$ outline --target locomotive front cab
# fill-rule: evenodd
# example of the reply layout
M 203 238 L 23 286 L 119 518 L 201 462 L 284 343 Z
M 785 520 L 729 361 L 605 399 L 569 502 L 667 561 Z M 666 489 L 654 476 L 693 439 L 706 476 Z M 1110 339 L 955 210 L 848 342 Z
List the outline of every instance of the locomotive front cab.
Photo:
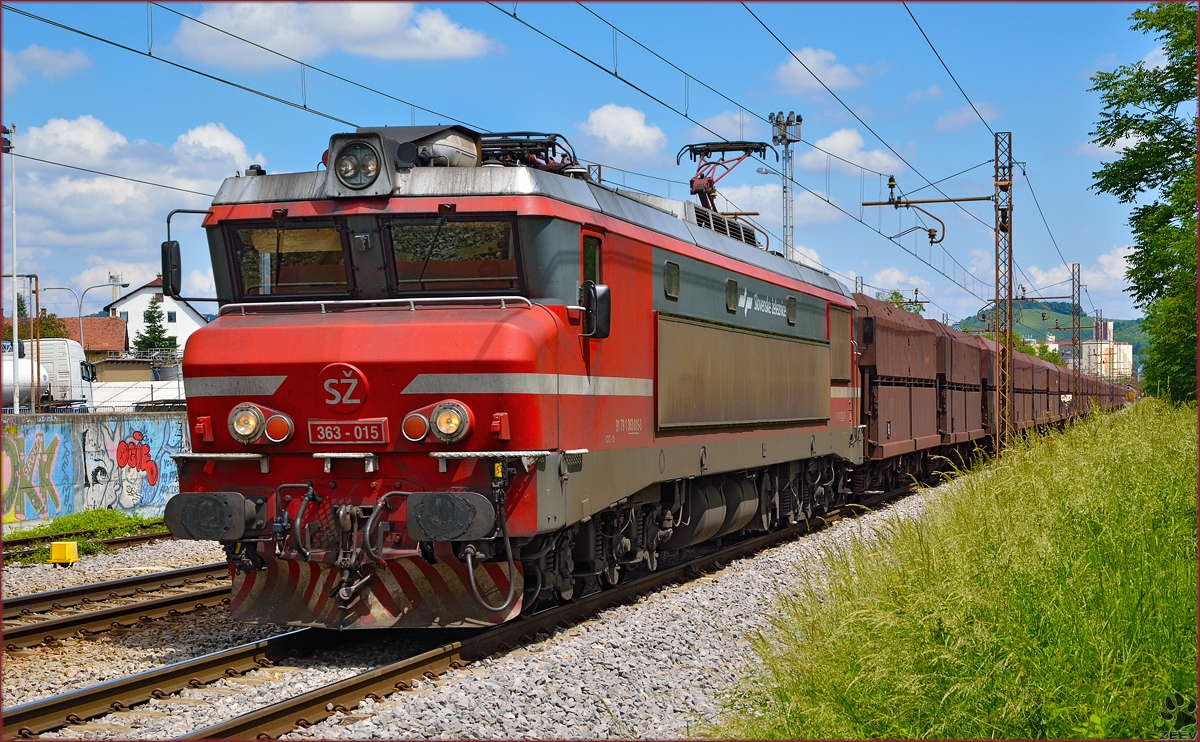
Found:
M 583 233 L 580 224 L 548 216 L 522 215 L 515 200 L 468 194 L 395 197 L 399 185 L 436 166 L 442 176 L 461 170 L 472 140 L 455 130 L 398 139 L 385 130 L 333 137 L 324 172 L 228 179 L 205 221 L 221 307 L 220 317 L 190 339 L 183 359 L 192 451 L 179 457 L 181 493 L 167 504 L 167 524 L 176 537 L 222 541 L 247 600 L 235 600 L 234 613 L 240 620 L 349 627 L 383 625 L 432 626 L 496 623 L 520 610 L 523 576 L 510 555 L 521 544 L 561 522 L 559 476 L 558 346 L 576 336 L 605 337 L 610 327 L 606 285 L 581 281 Z M 164 244 L 165 285 L 178 287 L 178 247 Z M 430 579 L 458 586 L 446 595 L 430 596 L 414 586 Z M 296 590 L 295 564 L 322 589 Z

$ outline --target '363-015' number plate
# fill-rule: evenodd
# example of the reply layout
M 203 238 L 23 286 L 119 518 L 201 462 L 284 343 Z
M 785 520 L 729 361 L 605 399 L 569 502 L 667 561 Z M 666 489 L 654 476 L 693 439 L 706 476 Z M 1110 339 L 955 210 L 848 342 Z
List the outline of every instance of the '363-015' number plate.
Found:
M 376 418 L 362 420 L 340 421 L 308 420 L 308 427 L 310 444 L 317 445 L 361 444 L 388 444 L 387 418 Z

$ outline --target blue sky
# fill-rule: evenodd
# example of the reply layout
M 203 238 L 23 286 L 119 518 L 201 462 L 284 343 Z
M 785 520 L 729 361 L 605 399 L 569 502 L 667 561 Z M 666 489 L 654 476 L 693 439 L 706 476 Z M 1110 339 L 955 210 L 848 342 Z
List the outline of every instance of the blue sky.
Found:
M 927 45 L 903 5 L 886 3 L 762 3 L 749 6 L 789 48 L 780 45 L 739 3 L 595 4 L 587 7 L 692 76 L 686 77 L 620 35 L 615 45 L 617 73 L 656 98 L 690 115 L 692 122 L 511 18 L 512 2 L 496 7 L 478 3 L 329 5 L 170 4 L 170 8 L 433 112 L 404 105 L 285 61 L 159 7 L 130 3 L 15 3 L 16 8 L 360 125 L 451 123 L 450 116 L 489 130 L 537 130 L 563 133 L 581 158 L 606 164 L 605 179 L 621 185 L 680 198 L 693 168 L 674 163 L 681 145 L 715 138 L 694 120 L 728 138 L 769 139 L 768 127 L 754 116 L 782 109 L 803 115 L 803 139 L 868 169 L 850 167 L 804 144 L 796 146 L 796 181 L 813 192 L 798 194 L 796 240 L 806 257 L 851 280 L 860 275 L 872 286 L 919 291 L 934 301 L 926 316 L 959 318 L 977 311 L 982 302 L 911 254 L 913 250 L 980 295 L 991 295 L 993 242 L 991 222 L 991 204 L 927 207 L 947 224 L 944 242 L 932 248 L 916 232 L 900 239 L 903 248 L 884 238 L 914 226 L 912 213 L 858 207 L 878 197 L 881 174 L 894 174 L 905 192 L 939 179 L 992 159 L 993 139 Z M 1030 179 L 1063 258 L 1084 265 L 1085 307 L 1120 319 L 1138 316 L 1124 288 L 1128 207 L 1090 190 L 1092 171 L 1117 156 L 1087 143 L 1100 105 L 1087 80 L 1097 70 L 1159 57 L 1154 39 L 1129 30 L 1130 3 L 914 3 L 909 6 L 963 88 L 994 130 L 1013 132 L 1014 159 L 1027 164 L 1014 193 L 1014 255 L 1022 270 L 1014 282 L 1052 294 L 1069 293 L 1068 273 L 1030 196 Z M 224 178 L 256 161 L 270 172 L 314 170 L 330 137 L 348 126 L 6 10 L 3 17 L 3 121 L 18 125 L 17 151 L 25 155 L 211 194 Z M 154 277 L 168 210 L 205 207 L 206 197 L 17 160 L 18 270 L 38 273 L 43 286 L 86 288 L 116 272 L 136 286 Z M 579 4 L 517 3 L 518 18 L 612 70 L 615 33 Z M 759 211 L 762 226 L 781 235 L 780 179 L 758 174 L 750 161 L 717 186 L 733 209 Z M 195 218 L 179 217 L 174 233 L 184 244 L 186 294 L 210 295 L 211 283 L 206 248 Z M 990 163 L 938 185 L 949 195 L 991 195 Z M 9 161 L 4 157 L 3 258 L 7 273 L 11 254 Z M 902 161 L 794 61 L 790 49 L 910 165 Z M 43 299 L 63 316 L 75 313 L 69 293 L 51 291 Z M 94 311 L 111 299 L 108 290 L 90 292 L 84 312 Z M 865 225 L 824 203 L 826 197 L 856 218 L 862 212 Z M 952 266 L 952 259 L 983 281 L 981 285 Z M 930 187 L 913 197 L 938 196 Z

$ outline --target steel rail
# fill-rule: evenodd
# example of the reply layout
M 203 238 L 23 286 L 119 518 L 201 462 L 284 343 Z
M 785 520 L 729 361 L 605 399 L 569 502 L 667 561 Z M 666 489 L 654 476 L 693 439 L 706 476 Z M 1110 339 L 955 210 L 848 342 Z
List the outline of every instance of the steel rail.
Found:
M 124 711 L 155 698 L 162 698 L 190 687 L 199 687 L 223 678 L 241 675 L 248 671 L 271 665 L 292 651 L 303 648 L 310 639 L 311 629 L 301 629 L 284 634 L 205 655 L 83 689 L 64 693 L 6 709 L 3 714 L 3 726 L 11 734 L 25 738 L 115 712 Z
M 168 530 L 153 533 L 132 535 L 100 540 L 98 543 L 109 548 L 118 549 L 165 540 L 170 540 L 175 538 Z M 39 546 L 47 545 L 51 542 L 49 540 L 39 543 L 34 543 L 27 546 L 15 549 L 6 549 L 3 553 L 5 560 L 17 558 L 33 553 Z
M 41 546 L 60 540 L 78 540 L 93 536 L 97 533 L 93 531 L 81 531 L 45 536 L 14 538 L 3 538 L 3 553 L 5 560 L 31 553 Z M 98 540 L 100 544 L 113 548 L 120 548 L 174 538 L 169 531 L 164 530 L 147 533 L 141 533 Z
M 273 738 L 318 723 L 335 711 L 346 713 L 366 698 L 379 699 L 391 693 L 411 687 L 412 681 L 437 675 L 532 639 L 537 633 L 580 622 L 600 611 L 626 603 L 650 590 L 693 578 L 724 563 L 819 530 L 832 521 L 853 514 L 858 507 L 869 507 L 907 494 L 911 487 L 869 497 L 865 502 L 836 508 L 824 517 L 734 544 L 727 548 L 668 567 L 607 590 L 603 590 L 572 602 L 494 627 L 474 636 L 360 674 L 255 710 L 249 713 L 194 731 L 177 739 L 238 739 Z
M 226 563 L 220 562 L 77 586 L 53 591 L 33 593 L 3 598 L 3 620 L 10 620 L 48 611 L 68 608 L 83 604 L 117 598 L 130 597 L 157 590 L 174 588 L 228 577 L 229 569 Z
M 55 534 L 32 536 L 18 536 L 10 537 L 6 536 L 1 539 L 5 547 L 16 546 L 20 546 L 47 541 L 66 538 L 95 535 L 98 531 L 94 530 L 80 530 Z M 163 520 L 159 520 L 145 523 L 146 526 L 159 526 L 163 525 Z
M 78 635 L 86 635 L 189 612 L 228 603 L 231 591 L 229 585 L 191 591 L 104 609 L 79 611 L 70 615 L 3 627 L 5 650 L 37 646 L 46 642 Z

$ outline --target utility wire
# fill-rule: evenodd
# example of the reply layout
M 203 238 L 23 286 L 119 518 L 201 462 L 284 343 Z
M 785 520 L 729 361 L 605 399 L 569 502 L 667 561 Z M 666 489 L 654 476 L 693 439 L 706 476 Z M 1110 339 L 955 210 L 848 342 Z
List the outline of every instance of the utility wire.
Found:
M 912 20 L 943 67 L 963 96 L 984 125 L 994 137 L 995 133 L 966 93 L 953 74 L 913 14 L 906 2 L 902 2 L 902 4 Z
M 685 112 L 666 102 L 624 77 L 548 34 L 492 2 L 487 2 L 490 6 L 546 39 L 596 68 L 624 83 L 664 107 L 698 126 L 723 141 L 729 140 Z M 818 196 L 816 192 L 793 179 L 789 179 L 794 185 L 810 193 L 855 221 L 889 240 L 957 285 L 980 300 L 985 300 L 972 290 L 913 252 L 909 251 L 897 242 L 825 197 Z M 987 286 L 960 263 L 943 246 L 943 252 L 963 271 L 964 275 L 968 275 L 981 285 Z M 783 177 L 783 173 L 763 159 L 755 157 L 756 161 L 760 162 L 777 175 Z M 982 223 L 974 214 L 964 209 L 963 211 Z M 928 178 L 921 176 L 925 181 L 930 182 Z
M 4 9 L 25 17 L 53 26 L 168 65 L 276 102 L 303 111 L 349 126 L 357 128 L 356 124 L 307 106 L 287 100 L 247 86 L 166 59 L 81 30 L 28 12 L 5 4 L 0 6 Z
M 12 152 L 13 156 L 55 166 L 77 170 L 89 173 L 167 189 L 208 197 L 215 197 L 215 194 L 205 193 L 173 186 L 138 179 L 67 164 L 38 158 Z
M 974 166 L 970 167 L 951 175 L 945 177 L 924 186 L 919 187 L 911 191 L 904 193 L 905 197 L 910 197 L 914 194 L 922 190 L 959 176 L 995 161 L 993 159 L 989 159 Z
M 576 2 L 579 6 L 616 32 L 623 36 L 656 58 L 682 74 L 688 79 L 696 82 L 714 94 L 770 126 L 770 121 L 763 116 L 699 79 L 636 39 L 620 28 L 581 2 Z M 886 174 L 859 164 L 828 151 L 802 138 L 800 141 L 813 149 L 866 172 L 881 176 Z
M 875 131 L 847 104 L 807 66 L 773 30 L 747 6 L 745 2 L 740 2 L 743 7 L 789 54 L 800 65 L 840 104 L 879 141 L 915 174 L 938 191 L 943 197 L 950 198 L 947 194 L 935 185 L 909 162 Z M 975 214 L 964 207 L 960 203 L 954 202 L 955 206 L 991 230 L 994 225 L 989 225 L 984 222 Z
M 959 91 L 987 129 L 994 136 L 995 132 L 981 114 L 975 104 L 966 93 L 930 39 L 917 20 L 906 2 L 901 2 L 905 9 L 923 37 Z M 1063 264 L 1068 265 L 1050 229 L 1047 221 L 1024 167 L 1022 165 L 1022 173 L 1028 184 L 1036 206 L 1047 231 Z M 1028 282 L 1032 283 L 1018 263 L 1018 269 Z
M 447 119 L 487 133 L 492 133 L 487 129 L 395 96 L 292 57 L 194 17 L 182 12 L 156 2 L 148 3 L 181 17 L 277 56 L 356 87 L 389 99 L 395 102 L 421 110 L 437 117 Z
M 182 70 L 187 71 L 214 81 L 219 82 L 252 94 L 304 111 L 357 128 L 357 124 L 345 120 L 304 105 L 296 103 L 232 81 L 168 60 L 97 35 L 89 33 L 80 29 L 39 16 L 3 3 L 2 8 L 26 17 L 94 40 L 141 56 L 150 58 Z M 318 71 L 345 82 L 398 102 L 417 107 L 424 111 L 438 115 L 474 128 L 478 128 L 484 131 L 490 131 L 485 128 L 476 126 L 445 114 L 441 114 L 432 110 L 395 97 L 381 91 L 318 68 L 314 67 L 276 51 L 211 25 L 175 10 L 157 3 L 153 4 L 175 14 L 196 22 L 268 52 Z M 715 136 L 725 139 L 703 124 L 671 106 L 660 99 L 614 73 L 610 73 L 616 77 L 661 105 L 691 121 Z M 138 180 L 64 164 L 48 161 L 38 160 L 46 163 L 84 171 L 96 174 L 109 176 L 160 187 L 212 197 L 213 194 L 204 193 Z M 588 58 L 526 23 L 515 16 L 510 16 L 546 38 L 602 70 L 608 73 L 607 69 Z M 669 179 L 623 170 L 619 168 L 610 168 L 632 174 L 663 181 L 684 184 L 682 181 L 674 181 Z M 829 200 L 822 199 L 843 213 L 870 228 L 869 226 Z M 832 154 L 826 153 L 847 163 L 876 174 L 880 174 Z M 826 271 L 850 280 L 850 277 L 818 264 L 819 267 Z M 795 185 L 815 195 L 816 193 L 796 181 L 792 180 Z M 765 233 L 766 232 L 778 240 L 779 236 L 761 227 Z M 975 295 L 972 291 L 959 284 L 961 288 Z M 492 5 L 507 15 L 511 15 L 497 6 Z M 33 160 L 38 159 L 22 155 L 17 155 Z M 870 287 L 882 290 L 891 290 L 874 286 Z M 765 165 L 770 168 L 770 164 L 763 161 Z M 958 283 L 952 277 L 951 282 Z M 964 272 L 970 275 L 964 267 Z M 879 231 L 872 228 L 872 231 Z
M 1065 259 L 1049 226 L 1039 201 L 1033 188 L 1031 181 L 1028 177 L 1026 169 L 1022 167 L 1022 174 L 1025 178 L 1038 211 L 1048 234 L 1058 254 L 1064 265 L 1070 266 Z

